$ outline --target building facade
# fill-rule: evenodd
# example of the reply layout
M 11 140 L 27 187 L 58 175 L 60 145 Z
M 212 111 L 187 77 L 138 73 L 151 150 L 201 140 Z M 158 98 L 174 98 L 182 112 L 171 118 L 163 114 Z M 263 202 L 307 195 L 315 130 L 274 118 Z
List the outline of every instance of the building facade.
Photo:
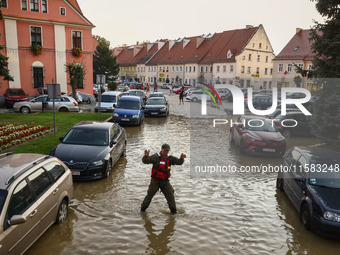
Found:
M 65 93 L 71 92 L 71 87 L 68 83 L 68 78 L 65 65 L 72 62 L 82 63 L 86 71 L 84 80 L 78 86 L 78 90 L 92 95 L 93 87 L 93 57 L 92 30 L 94 26 L 83 14 L 76 0 L 5 0 L 0 2 L 2 3 L 3 20 L 0 21 L 0 43 L 4 48 L 1 53 L 8 57 L 8 68 L 15 81 L 10 82 L 1 80 L 0 95 L 8 88 L 22 88 L 30 96 L 34 96 L 38 88 L 46 88 L 47 84 L 56 83 L 60 84 L 61 91 Z

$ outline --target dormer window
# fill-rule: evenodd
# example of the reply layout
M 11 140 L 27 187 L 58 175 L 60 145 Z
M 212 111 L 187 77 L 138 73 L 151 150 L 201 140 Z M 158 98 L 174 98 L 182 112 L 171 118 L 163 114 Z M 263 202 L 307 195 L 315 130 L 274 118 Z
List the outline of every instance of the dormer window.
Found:
M 65 16 L 66 14 L 66 9 L 63 7 L 61 7 L 60 10 L 60 15 Z
M 227 58 L 230 59 L 232 55 L 230 51 L 230 49 L 227 54 Z

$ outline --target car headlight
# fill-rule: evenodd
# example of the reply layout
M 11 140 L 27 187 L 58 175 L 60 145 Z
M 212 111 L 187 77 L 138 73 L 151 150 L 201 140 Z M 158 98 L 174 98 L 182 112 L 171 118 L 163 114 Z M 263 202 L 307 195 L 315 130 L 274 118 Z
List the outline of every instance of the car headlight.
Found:
M 97 160 L 99 161 L 95 161 L 91 163 L 91 165 L 96 166 L 104 165 L 105 164 L 105 160 Z
M 326 211 L 324 214 L 324 218 L 330 221 L 339 222 L 340 222 L 340 215 L 337 214 L 332 212 Z
M 165 112 L 166 110 L 166 108 L 164 108 L 160 109 L 161 112 Z
M 249 134 L 247 134 L 248 138 L 252 141 L 262 141 L 262 139 L 256 137 Z
M 140 116 L 138 115 L 132 115 L 132 118 L 138 118 Z
M 119 114 L 115 113 L 112 115 L 115 117 L 119 117 Z

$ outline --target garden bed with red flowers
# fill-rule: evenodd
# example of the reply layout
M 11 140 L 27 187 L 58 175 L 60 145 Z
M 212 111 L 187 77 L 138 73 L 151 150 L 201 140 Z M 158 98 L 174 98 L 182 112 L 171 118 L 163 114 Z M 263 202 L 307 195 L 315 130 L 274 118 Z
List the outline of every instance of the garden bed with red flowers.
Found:
M 10 147 L 18 145 L 47 134 L 48 133 L 52 131 L 51 127 L 47 127 L 39 125 L 38 126 L 16 125 L 10 124 L 8 125 L 0 125 L 0 152 L 3 151 L 8 150 Z

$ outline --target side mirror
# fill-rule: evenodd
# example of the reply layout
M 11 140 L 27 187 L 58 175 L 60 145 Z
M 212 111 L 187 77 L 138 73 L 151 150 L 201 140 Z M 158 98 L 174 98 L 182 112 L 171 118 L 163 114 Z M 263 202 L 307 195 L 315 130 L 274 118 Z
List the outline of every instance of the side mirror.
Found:
M 113 147 L 113 144 L 114 146 L 117 142 L 115 140 L 111 140 L 113 141 L 110 141 L 110 147 Z
M 63 142 L 64 137 L 59 137 L 59 141 L 62 142 Z
M 26 218 L 22 215 L 13 215 L 11 219 L 8 221 L 9 225 L 12 225 L 10 226 L 15 225 L 22 224 L 26 222 Z
M 114 109 L 116 106 L 115 102 L 113 105 Z

